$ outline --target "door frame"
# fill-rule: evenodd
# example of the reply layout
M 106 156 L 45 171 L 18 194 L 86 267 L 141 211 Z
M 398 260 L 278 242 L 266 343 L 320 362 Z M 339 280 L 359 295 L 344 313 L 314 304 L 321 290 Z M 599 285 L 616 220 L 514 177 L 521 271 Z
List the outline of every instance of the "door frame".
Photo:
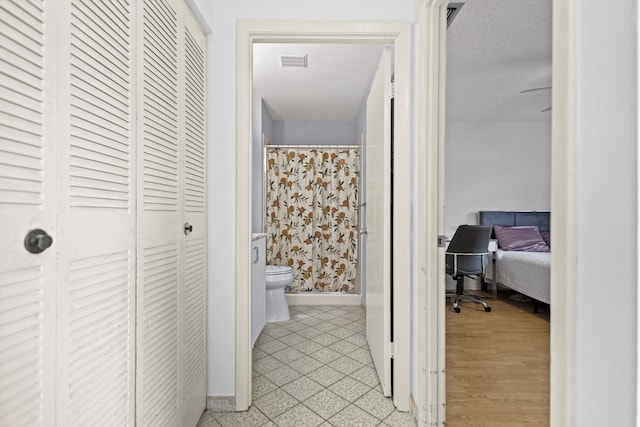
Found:
M 235 308 L 235 387 L 236 411 L 247 410 L 251 403 L 252 354 L 251 347 L 251 286 L 250 260 L 251 238 L 251 160 L 252 112 L 252 44 L 257 43 L 364 43 L 391 44 L 394 48 L 394 62 L 396 102 L 394 138 L 396 142 L 394 150 L 395 155 L 393 244 L 394 248 L 394 348 L 394 404 L 400 411 L 409 411 L 410 404 L 411 371 L 410 367 L 411 287 L 411 164 L 411 24 L 406 22 L 238 21 L 236 36 L 236 191 L 235 276 L 236 301 Z
M 417 330 L 418 340 L 418 425 L 442 425 L 446 412 L 444 373 L 445 339 L 444 263 L 436 244 L 439 231 L 443 230 L 443 219 L 440 207 L 444 191 L 444 160 L 446 77 L 446 9 L 450 0 L 423 0 L 420 6 L 418 29 L 418 103 L 417 108 L 418 148 L 417 217 L 419 238 L 416 271 L 419 310 Z M 575 302 L 576 275 L 575 234 L 576 202 L 573 195 L 575 187 L 576 107 L 576 93 L 575 2 L 555 0 L 553 4 L 553 33 L 552 156 L 551 206 L 554 247 L 552 254 L 551 287 L 552 317 L 550 340 L 550 426 L 571 426 L 575 420 L 575 341 Z
M 417 226 L 419 239 L 417 239 L 417 258 L 415 275 L 417 283 L 418 316 L 417 333 L 418 394 L 415 398 L 417 408 L 418 426 L 443 425 L 446 413 L 445 364 L 445 329 L 444 248 L 437 248 L 438 235 L 444 228 L 444 152 L 446 108 L 446 16 L 449 0 L 425 0 L 420 7 L 417 39 L 418 49 L 418 101 L 417 105 L 418 113 L 417 136 L 418 140 L 417 171 Z

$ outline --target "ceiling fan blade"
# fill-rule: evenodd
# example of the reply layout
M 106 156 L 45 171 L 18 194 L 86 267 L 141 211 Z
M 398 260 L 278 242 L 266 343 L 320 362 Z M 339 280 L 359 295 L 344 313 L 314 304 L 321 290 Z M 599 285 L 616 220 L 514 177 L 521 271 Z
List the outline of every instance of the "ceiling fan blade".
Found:
M 551 105 L 550 107 L 548 107 L 542 110 L 540 110 L 541 114 L 543 112 L 551 111 L 552 109 Z
M 521 94 L 533 92 L 545 90 L 552 89 L 551 85 L 547 87 L 543 87 L 527 89 L 520 92 Z

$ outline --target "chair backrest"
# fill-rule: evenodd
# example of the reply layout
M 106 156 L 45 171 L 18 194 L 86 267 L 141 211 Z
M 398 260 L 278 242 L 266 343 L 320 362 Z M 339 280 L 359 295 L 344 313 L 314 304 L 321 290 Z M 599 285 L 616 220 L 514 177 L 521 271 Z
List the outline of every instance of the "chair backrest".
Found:
M 456 275 L 463 274 L 480 274 L 484 272 L 484 266 L 486 259 L 486 255 L 481 255 L 487 253 L 492 230 L 492 226 L 470 225 L 460 225 L 456 231 L 446 251 L 447 252 L 446 261 L 448 274 Z M 455 270 L 453 261 L 454 255 L 449 254 L 478 254 L 470 256 L 457 256 Z

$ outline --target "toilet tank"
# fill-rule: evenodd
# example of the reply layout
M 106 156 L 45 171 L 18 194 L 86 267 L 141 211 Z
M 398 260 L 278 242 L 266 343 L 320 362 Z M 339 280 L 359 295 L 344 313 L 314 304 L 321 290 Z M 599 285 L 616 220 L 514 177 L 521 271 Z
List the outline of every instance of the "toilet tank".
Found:
M 266 286 L 265 282 L 266 260 L 266 234 L 262 233 L 255 233 L 252 240 L 251 261 L 252 259 L 251 282 L 252 287 L 251 304 L 251 330 L 252 346 L 254 345 L 265 324 L 266 316 Z

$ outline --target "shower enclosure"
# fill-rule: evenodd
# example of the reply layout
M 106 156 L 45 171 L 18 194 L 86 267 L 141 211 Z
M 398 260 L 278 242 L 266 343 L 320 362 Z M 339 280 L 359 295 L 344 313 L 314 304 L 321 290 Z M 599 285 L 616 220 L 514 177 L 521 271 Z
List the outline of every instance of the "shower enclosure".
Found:
M 271 146 L 265 147 L 265 225 L 267 236 L 267 264 L 291 266 L 294 273 L 294 279 L 290 292 L 334 292 L 357 293 L 358 233 L 358 203 L 360 160 L 360 150 L 358 146 Z

